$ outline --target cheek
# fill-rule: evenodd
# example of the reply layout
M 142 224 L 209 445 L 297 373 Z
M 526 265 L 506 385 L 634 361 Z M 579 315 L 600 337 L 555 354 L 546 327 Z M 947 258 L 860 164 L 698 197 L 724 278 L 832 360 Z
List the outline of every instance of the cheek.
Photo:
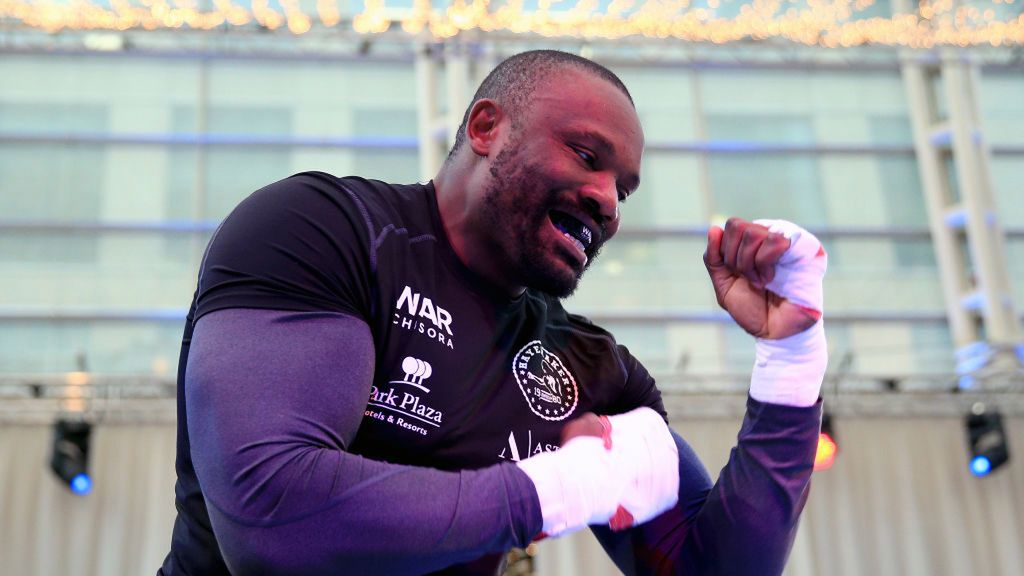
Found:
M 564 187 L 579 179 L 579 173 L 581 168 L 576 158 L 557 150 L 546 150 L 543 156 L 533 159 L 536 161 L 527 161 L 516 168 L 519 172 L 520 177 L 532 182 L 535 186 L 542 186 L 546 188 L 557 188 Z
M 558 161 L 552 161 L 549 168 L 548 173 L 552 182 L 561 187 L 569 187 L 582 184 L 584 180 L 580 177 L 581 169 L 577 161 L 572 158 L 565 158 Z

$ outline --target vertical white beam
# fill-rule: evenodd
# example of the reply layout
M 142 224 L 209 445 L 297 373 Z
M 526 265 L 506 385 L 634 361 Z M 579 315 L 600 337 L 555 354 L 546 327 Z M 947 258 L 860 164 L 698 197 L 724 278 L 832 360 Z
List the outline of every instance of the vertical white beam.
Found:
M 469 68 L 467 48 L 457 37 L 452 39 L 446 44 L 445 55 L 445 63 L 447 86 L 447 140 L 449 148 L 454 144 L 458 129 L 470 97 L 468 85 L 469 81 Z
M 481 39 L 477 43 L 477 48 L 473 65 L 473 73 L 471 76 L 473 83 L 469 86 L 470 90 L 475 91 L 491 71 L 500 63 L 498 51 L 493 41 L 485 41 L 481 35 Z
M 417 87 L 417 131 L 419 146 L 419 157 L 420 177 L 423 181 L 433 178 L 440 166 L 442 161 L 440 148 L 434 133 L 434 127 L 437 119 L 440 115 L 438 94 L 438 65 L 434 58 L 429 43 L 421 41 L 416 44 L 416 53 L 415 68 Z
M 987 339 L 994 344 L 1015 344 L 1020 338 L 1018 322 L 1008 284 L 1000 280 L 1005 278 L 1006 257 L 1002 249 L 1002 232 L 991 194 L 988 189 L 987 160 L 983 158 L 986 149 L 982 143 L 984 138 L 977 120 L 977 106 L 972 85 L 971 64 L 963 54 L 947 53 L 943 59 L 943 85 L 950 111 L 949 118 L 959 191 L 966 218 L 967 239 L 977 282 L 977 290 L 983 298 L 983 312 Z
M 972 102 L 973 124 L 980 136 L 975 143 L 978 153 L 980 185 L 983 200 L 991 209 L 993 215 L 991 231 L 992 231 L 993 255 L 997 255 L 999 262 L 993 269 L 994 281 L 1006 294 L 1000 305 L 1004 308 L 1003 312 L 1009 323 L 1009 330 L 1004 339 L 1000 336 L 1000 344 L 1020 344 L 1024 338 L 1019 320 L 1019 313 L 1010 296 L 1013 292 L 1005 244 L 1005 234 L 999 219 L 993 189 L 991 174 L 991 150 L 987 138 L 985 138 L 981 118 L 979 90 L 981 83 L 979 66 L 975 64 L 969 67 L 968 85 Z
M 952 204 L 951 195 L 947 181 L 943 152 L 932 143 L 932 134 L 938 120 L 935 98 L 930 89 L 931 77 L 914 54 L 910 53 L 902 56 L 901 69 L 912 127 L 917 164 L 928 215 L 929 228 L 937 261 L 952 339 L 957 349 L 979 340 L 980 335 L 974 319 L 969 310 L 962 306 L 962 297 L 970 288 L 966 265 L 960 250 L 958 233 L 947 225 L 946 216 Z

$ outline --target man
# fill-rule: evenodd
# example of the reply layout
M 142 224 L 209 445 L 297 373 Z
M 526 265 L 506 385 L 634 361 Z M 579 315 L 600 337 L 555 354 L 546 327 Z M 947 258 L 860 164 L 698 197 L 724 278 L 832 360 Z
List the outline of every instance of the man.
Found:
M 711 230 L 705 259 L 719 302 L 760 343 L 748 410 L 737 448 L 714 486 L 690 448 L 664 426 L 661 396 L 645 369 L 607 333 L 559 305 L 619 225 L 618 205 L 638 187 L 643 135 L 631 98 L 616 76 L 590 61 L 559 52 L 537 51 L 514 56 L 497 67 L 478 89 L 448 160 L 432 183 L 403 186 L 316 173 L 300 174 L 262 189 L 241 203 L 214 234 L 201 266 L 197 290 L 187 322 L 179 366 L 178 517 L 162 574 L 494 574 L 508 548 L 589 525 L 625 573 L 780 574 L 807 494 L 820 417 L 818 394 L 825 363 L 820 314 L 824 253 L 814 237 L 784 222 L 767 227 L 738 220 Z

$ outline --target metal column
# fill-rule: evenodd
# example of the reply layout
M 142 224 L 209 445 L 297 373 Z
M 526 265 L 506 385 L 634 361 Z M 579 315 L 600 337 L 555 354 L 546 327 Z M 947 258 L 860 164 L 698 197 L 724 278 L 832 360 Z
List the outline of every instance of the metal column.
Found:
M 913 128 L 918 167 L 928 210 L 929 222 L 943 287 L 952 338 L 957 348 L 957 367 L 962 387 L 970 387 L 979 381 L 1020 370 L 1022 335 L 1009 281 L 1003 233 L 991 190 L 990 152 L 981 129 L 977 94 L 979 67 L 962 52 L 949 50 L 938 59 L 924 60 L 921 54 L 904 54 L 901 67 Z M 943 119 L 939 104 L 944 97 L 947 110 Z M 907 10 L 908 4 L 901 1 L 896 10 Z
M 470 79 L 469 45 L 463 42 L 456 36 L 447 42 L 445 48 L 445 66 L 447 93 L 447 140 L 449 149 L 454 144 L 466 107 L 471 96 Z
M 472 69 L 470 45 L 456 38 L 449 39 L 445 44 L 430 44 L 424 41 L 419 44 L 416 60 L 416 73 L 418 89 L 418 131 L 421 179 L 429 179 L 434 176 L 446 157 L 447 152 L 453 144 L 470 98 Z M 442 69 L 444 74 L 446 96 L 444 109 L 438 94 Z
M 417 43 L 415 66 L 417 86 L 417 109 L 420 177 L 425 182 L 435 176 L 444 159 L 443 134 L 439 134 L 438 126 L 441 115 L 438 93 L 439 66 L 434 54 L 434 46 L 425 41 Z

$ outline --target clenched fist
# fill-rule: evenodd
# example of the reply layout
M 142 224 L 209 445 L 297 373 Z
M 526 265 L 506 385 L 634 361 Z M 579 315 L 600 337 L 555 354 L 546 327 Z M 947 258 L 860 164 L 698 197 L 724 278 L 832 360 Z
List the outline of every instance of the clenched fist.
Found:
M 723 229 L 713 225 L 709 230 L 707 248 L 704 254 L 704 261 L 712 282 L 718 302 L 742 328 L 755 337 L 774 340 L 785 338 L 801 332 L 813 325 L 821 316 L 821 310 L 798 303 L 771 290 L 769 286 L 775 280 L 780 263 L 793 243 L 783 233 L 770 231 L 766 226 L 736 218 L 730 218 Z

